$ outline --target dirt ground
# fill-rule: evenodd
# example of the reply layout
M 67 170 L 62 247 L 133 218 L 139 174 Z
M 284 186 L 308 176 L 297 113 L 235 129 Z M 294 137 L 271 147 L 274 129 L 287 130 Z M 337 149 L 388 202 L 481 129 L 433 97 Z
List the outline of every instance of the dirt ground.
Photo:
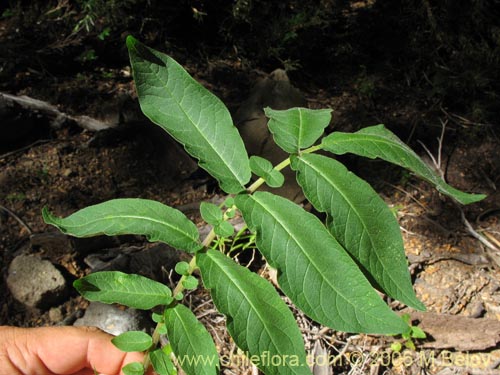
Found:
M 334 374 L 499 374 L 500 357 L 498 325 L 491 325 L 491 330 L 473 332 L 476 322 L 500 322 L 500 206 L 499 185 L 500 167 L 498 130 L 487 125 L 470 123 L 465 118 L 438 108 L 422 111 L 423 103 L 396 84 L 386 87 L 377 77 L 380 94 L 368 97 L 359 95 L 355 84 L 340 82 L 335 88 L 321 87 L 303 80 L 294 82 L 305 94 L 310 108 L 334 108 L 332 128 L 347 131 L 383 122 L 413 146 L 420 155 L 432 162 L 422 143 L 436 159 L 440 155 L 441 169 L 450 185 L 466 191 L 488 194 L 484 201 L 467 207 L 458 207 L 427 184 L 400 170 L 378 161 L 360 161 L 351 157 L 344 160 L 351 169 L 372 183 L 398 215 L 416 291 L 430 313 L 474 318 L 474 322 L 449 320 L 451 325 L 437 327 L 420 316 L 412 323 L 427 328 L 428 338 L 414 340 L 417 349 L 398 353 L 389 348 L 402 338 L 344 334 L 318 326 L 295 311 L 309 351 L 316 354 L 326 352 L 345 359 L 334 364 Z M 149 246 L 142 238 L 127 238 L 111 244 L 103 240 L 82 251 L 82 243 L 55 240 L 50 236 L 56 231 L 42 222 L 41 209 L 46 206 L 57 215 L 64 216 L 89 205 L 119 197 L 138 197 L 158 200 L 174 207 L 182 207 L 195 222 L 200 221 L 192 207 L 221 193 L 212 180 L 195 166 L 171 140 L 139 116 L 132 80 L 124 67 L 109 71 L 109 78 L 94 74 L 54 81 L 49 85 L 42 85 L 38 79 L 26 84 L 33 72 L 20 71 L 15 82 L 2 87 L 12 94 L 27 95 L 48 101 L 68 113 L 101 118 L 123 118 L 118 128 L 98 133 L 67 123 L 54 130 L 34 118 L 38 131 L 36 136 L 28 135 L 2 150 L 0 157 L 0 260 L 2 276 L 0 283 L 0 323 L 26 327 L 59 324 L 67 318 L 81 313 L 88 304 L 73 290 L 59 306 L 44 310 L 26 308 L 12 298 L 5 283 L 8 266 L 15 256 L 21 254 L 38 254 L 63 268 L 73 280 L 91 271 L 86 259 L 90 252 L 104 252 L 110 247 Z M 235 61 L 222 60 L 186 66 L 196 78 L 225 101 L 232 111 L 244 100 L 252 83 L 254 72 L 239 67 Z M 222 353 L 235 353 L 236 349 L 225 330 L 223 317 L 219 315 L 204 292 L 195 292 L 190 297 L 196 312 L 209 327 Z M 250 366 L 234 368 L 227 366 L 222 370 L 226 374 L 254 373 Z M 481 332 L 494 340 L 486 343 L 473 334 Z M 444 138 L 438 143 L 442 124 L 446 124 Z M 403 310 L 405 306 L 389 301 L 395 310 Z M 314 374 L 327 374 L 328 370 L 318 368 Z M 489 247 L 476 236 L 486 239 L 494 247 Z

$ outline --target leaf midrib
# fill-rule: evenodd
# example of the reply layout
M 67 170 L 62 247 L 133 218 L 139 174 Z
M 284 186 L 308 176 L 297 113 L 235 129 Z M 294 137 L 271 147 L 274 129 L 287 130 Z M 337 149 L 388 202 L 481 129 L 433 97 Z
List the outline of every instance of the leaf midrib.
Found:
M 392 147 L 397 147 L 398 149 L 410 154 L 419 165 L 419 158 L 417 154 L 411 149 L 406 145 L 390 138 L 384 137 L 379 135 L 365 134 L 358 134 L 354 133 L 348 135 L 354 135 L 358 141 L 361 141 L 373 143 L 381 143 L 387 146 Z M 422 173 L 419 173 L 423 178 L 429 180 L 437 185 L 446 184 L 445 182 L 435 176 L 431 168 L 426 164 L 422 162 L 426 174 Z M 335 143 L 339 144 L 353 142 L 349 140 L 335 140 L 332 137 L 332 143 L 335 144 Z M 347 132 L 342 134 L 348 134 Z
M 273 335 L 269 333 L 273 331 L 269 329 L 267 322 L 269 320 L 263 319 L 263 318 L 258 308 L 257 309 L 258 304 L 254 304 L 252 300 L 246 297 L 252 295 L 252 290 L 247 293 L 245 292 L 243 287 L 239 287 L 238 278 L 234 279 L 231 274 L 230 270 L 226 272 L 225 267 L 217 262 L 217 259 L 210 257 L 213 263 L 216 264 L 219 268 L 227 277 L 238 290 L 243 297 L 243 299 L 247 301 L 256 313 L 265 329 L 270 340 L 273 344 L 274 347 L 277 351 L 278 347 L 273 339 Z
M 79 228 L 84 227 L 89 225 L 93 225 L 100 222 L 111 221 L 119 219 L 135 219 L 142 220 L 147 222 L 151 222 L 165 226 L 181 234 L 185 237 L 189 238 L 189 239 L 197 241 L 197 239 L 192 237 L 187 233 L 176 226 L 172 225 L 167 222 L 162 221 L 148 217 L 135 215 L 114 215 L 116 216 L 101 218 L 97 219 L 88 221 L 79 225 L 74 224 L 62 225 L 66 228 Z
M 338 188 L 334 181 L 331 180 L 318 169 L 311 164 L 306 161 L 302 158 L 300 158 L 301 161 L 308 165 L 327 181 L 331 183 L 334 188 L 338 191 L 346 202 L 347 202 L 358 218 L 360 222 L 361 222 L 365 232 L 369 234 L 371 232 L 369 232 L 365 223 L 362 219 L 357 209 L 353 206 L 351 201 L 346 197 L 342 190 Z M 375 251 L 375 255 L 378 261 L 382 266 L 384 271 L 388 270 L 386 266 L 381 260 L 378 253 Z M 392 276 L 392 272 L 386 272 L 390 279 L 392 284 L 396 286 L 398 285 Z M 407 293 L 399 288 L 396 288 L 399 290 L 407 297 L 411 300 L 413 299 L 412 297 L 407 295 Z M 373 237 L 369 235 L 368 237 L 372 247 L 375 248 L 372 238 Z
M 301 242 L 299 242 L 293 234 L 293 231 L 289 231 L 287 227 L 274 215 L 272 210 L 269 210 L 268 206 L 261 202 L 256 199 L 254 195 L 250 198 L 252 198 L 270 213 L 280 225 L 285 232 L 288 233 L 302 251 L 302 252 L 308 259 L 310 264 L 317 270 L 318 274 L 322 275 L 318 266 L 315 262 L 312 261 L 308 254 L 304 249 Z M 334 285 L 329 282 L 329 280 L 323 277 L 323 280 L 340 296 L 346 301 L 346 304 L 350 305 L 355 312 L 356 308 L 344 294 L 340 293 Z M 376 315 L 370 314 L 370 316 L 374 316 L 376 320 L 380 320 Z M 369 314 L 365 311 L 367 310 L 362 310 L 365 314 Z M 359 325 L 359 320 L 358 323 Z
M 177 318 L 180 322 L 183 328 L 184 332 L 188 332 L 188 329 L 187 322 L 185 322 L 182 316 L 178 312 L 175 308 L 171 309 L 172 313 L 176 314 Z M 196 348 L 194 344 L 193 346 L 192 340 L 192 336 L 188 334 L 187 337 L 188 344 L 191 349 L 191 353 L 196 353 Z M 196 365 L 200 362 L 196 362 L 194 367 L 198 368 L 197 367 Z M 203 371 L 204 373 L 204 369 L 206 368 L 202 367 Z
M 194 127 L 196 130 L 197 134 L 199 134 L 205 142 L 218 158 L 225 166 L 242 186 L 245 184 L 240 178 L 238 174 L 233 170 L 232 165 L 227 163 L 225 159 L 217 151 L 209 141 L 201 131 L 198 127 L 199 124 L 195 123 L 191 117 L 184 109 L 181 105 L 179 101 L 175 98 L 168 86 L 169 82 L 169 78 L 165 81 L 161 75 L 156 73 L 149 69 L 152 74 L 157 77 L 160 82 L 164 84 L 164 87 L 163 87 L 169 96 Z M 157 95 L 150 94 L 148 95 L 159 97 L 157 98 L 163 99 L 162 97 Z M 171 61 L 167 61 L 166 63 L 168 66 Z M 162 113 L 166 116 L 169 114 Z M 160 108 L 157 110 L 161 112 Z M 172 60 L 169 57 L 168 60 Z M 148 63 L 148 67 L 150 66 Z

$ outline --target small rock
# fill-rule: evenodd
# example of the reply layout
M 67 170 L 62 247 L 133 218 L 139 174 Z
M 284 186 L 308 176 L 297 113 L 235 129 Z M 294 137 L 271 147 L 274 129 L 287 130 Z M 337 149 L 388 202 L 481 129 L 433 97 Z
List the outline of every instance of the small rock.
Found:
M 128 308 L 123 310 L 113 305 L 104 304 L 99 302 L 91 302 L 88 307 L 83 317 L 75 321 L 74 326 L 92 326 L 97 327 L 104 331 L 116 336 L 122 333 L 132 330 L 148 330 L 152 327 L 152 323 L 142 311 Z
M 29 255 L 21 255 L 14 258 L 9 267 L 7 281 L 7 285 L 14 298 L 28 307 L 33 307 L 43 309 L 56 305 L 65 296 L 66 288 L 66 281 L 61 273 L 52 263 L 37 256 Z
M 49 310 L 49 318 L 52 323 L 60 323 L 63 319 L 63 313 L 62 315 L 61 307 L 54 307 Z

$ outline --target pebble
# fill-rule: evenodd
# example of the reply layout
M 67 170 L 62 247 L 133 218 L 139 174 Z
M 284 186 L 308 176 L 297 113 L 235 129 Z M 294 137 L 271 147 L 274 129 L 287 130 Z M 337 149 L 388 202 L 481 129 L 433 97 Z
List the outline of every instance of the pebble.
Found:
M 65 296 L 66 292 L 66 281 L 60 271 L 50 262 L 34 255 L 18 255 L 11 263 L 8 270 L 7 285 L 14 298 L 26 306 L 32 308 L 47 309 L 58 304 Z
M 151 320 L 147 314 L 141 311 L 129 308 L 121 309 L 114 305 L 105 304 L 98 302 L 91 302 L 85 312 L 84 316 L 75 321 L 74 326 L 90 326 L 97 327 L 106 332 L 116 336 L 122 333 L 133 330 L 134 331 L 148 330 L 152 328 Z

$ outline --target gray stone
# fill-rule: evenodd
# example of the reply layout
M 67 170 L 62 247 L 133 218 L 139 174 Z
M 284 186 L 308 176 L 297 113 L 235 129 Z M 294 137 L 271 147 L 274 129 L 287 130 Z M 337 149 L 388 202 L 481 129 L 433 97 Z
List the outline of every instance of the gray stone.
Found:
M 100 329 L 113 335 L 117 335 L 132 330 L 149 330 L 152 326 L 151 321 L 145 313 L 141 311 L 129 308 L 121 309 L 114 305 L 105 304 L 98 302 L 91 302 L 88 307 L 83 317 L 75 321 L 74 326 L 92 326 L 100 328 Z
M 52 323 L 59 323 L 63 320 L 63 316 L 62 312 L 61 307 L 54 307 L 49 310 L 49 318 Z
M 61 273 L 52 263 L 37 256 L 31 255 L 21 255 L 14 258 L 9 267 L 7 281 L 7 285 L 11 293 L 15 299 L 27 306 L 36 308 L 45 309 L 55 305 L 65 297 L 66 289 L 66 281 Z

